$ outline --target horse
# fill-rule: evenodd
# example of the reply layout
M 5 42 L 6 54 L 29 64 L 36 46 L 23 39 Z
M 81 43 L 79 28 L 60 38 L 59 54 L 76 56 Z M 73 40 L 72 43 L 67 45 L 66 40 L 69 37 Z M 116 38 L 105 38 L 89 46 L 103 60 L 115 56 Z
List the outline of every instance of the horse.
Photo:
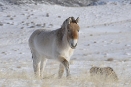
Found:
M 36 77 L 43 78 L 43 73 L 45 65 L 46 65 L 47 59 L 52 59 L 56 60 L 60 62 L 58 74 L 59 78 L 61 78 L 64 72 L 64 68 L 66 71 L 66 77 L 70 77 L 69 63 L 70 59 L 70 58 L 73 54 L 75 48 L 76 48 L 78 41 L 79 36 L 79 32 L 80 28 L 78 24 L 79 20 L 79 16 L 76 20 L 74 17 L 68 17 L 63 23 L 61 27 L 61 28 L 54 30 L 39 29 L 34 31 L 31 35 L 29 39 L 29 46 L 32 54 L 33 64 L 34 72 Z

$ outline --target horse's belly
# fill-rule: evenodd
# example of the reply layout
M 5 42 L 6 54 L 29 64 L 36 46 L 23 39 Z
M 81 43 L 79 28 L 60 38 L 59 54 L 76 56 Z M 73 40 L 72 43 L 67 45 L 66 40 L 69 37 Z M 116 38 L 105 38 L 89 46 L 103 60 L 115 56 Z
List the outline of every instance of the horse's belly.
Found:
M 73 51 L 64 50 L 62 51 L 63 50 L 60 51 L 56 50 L 58 49 L 53 46 L 44 46 L 46 47 L 42 46 L 44 47 L 39 47 L 39 49 L 37 49 L 41 56 L 46 57 L 48 59 L 53 59 L 57 60 L 58 58 L 58 61 L 60 57 L 64 57 L 65 59 L 70 60 L 70 58 L 73 53 Z
M 37 47 L 40 49 L 37 49 L 38 53 L 42 56 L 44 56 L 48 58 L 52 58 L 52 51 L 51 47 L 45 46 L 47 47 Z

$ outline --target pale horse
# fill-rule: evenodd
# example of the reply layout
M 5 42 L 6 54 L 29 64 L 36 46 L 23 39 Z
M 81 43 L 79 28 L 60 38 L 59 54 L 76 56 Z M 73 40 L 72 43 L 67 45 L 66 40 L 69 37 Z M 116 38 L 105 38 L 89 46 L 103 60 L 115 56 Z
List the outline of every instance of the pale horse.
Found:
M 74 17 L 70 17 L 65 20 L 60 28 L 56 30 L 48 31 L 50 30 L 39 29 L 33 32 L 29 39 L 29 46 L 31 50 L 33 62 L 34 74 L 35 72 L 36 77 L 43 78 L 43 73 L 45 65 L 47 61 L 47 59 L 52 59 L 56 60 L 60 62 L 58 76 L 59 74 L 59 78 L 61 78 L 64 72 L 64 67 L 66 71 L 66 77 L 70 77 L 70 73 L 69 66 L 70 57 L 71 57 L 73 53 L 75 48 L 76 48 L 78 41 L 79 33 L 79 29 L 80 29 L 78 24 L 79 18 L 79 16 L 75 21 L 75 18 Z

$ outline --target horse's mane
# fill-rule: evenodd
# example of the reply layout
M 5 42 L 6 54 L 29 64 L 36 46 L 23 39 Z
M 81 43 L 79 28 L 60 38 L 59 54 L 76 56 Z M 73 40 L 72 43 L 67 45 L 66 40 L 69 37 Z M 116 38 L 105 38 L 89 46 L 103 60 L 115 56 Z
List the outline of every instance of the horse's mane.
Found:
M 64 35 L 65 29 L 61 28 L 57 30 L 57 37 L 59 41 L 60 42 L 61 42 Z

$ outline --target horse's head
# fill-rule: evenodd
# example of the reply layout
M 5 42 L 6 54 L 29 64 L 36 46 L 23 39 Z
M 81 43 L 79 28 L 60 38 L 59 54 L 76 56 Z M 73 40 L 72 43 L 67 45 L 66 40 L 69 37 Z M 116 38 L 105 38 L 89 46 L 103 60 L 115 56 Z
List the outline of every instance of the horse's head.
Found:
M 67 19 L 66 20 L 63 24 L 64 26 L 63 27 L 67 30 L 65 31 L 67 36 L 67 41 L 68 41 L 71 48 L 74 49 L 75 49 L 75 48 L 77 45 L 79 34 L 79 32 L 80 28 L 78 24 L 79 20 L 79 18 L 76 19 L 76 21 L 74 17 L 70 17 Z

